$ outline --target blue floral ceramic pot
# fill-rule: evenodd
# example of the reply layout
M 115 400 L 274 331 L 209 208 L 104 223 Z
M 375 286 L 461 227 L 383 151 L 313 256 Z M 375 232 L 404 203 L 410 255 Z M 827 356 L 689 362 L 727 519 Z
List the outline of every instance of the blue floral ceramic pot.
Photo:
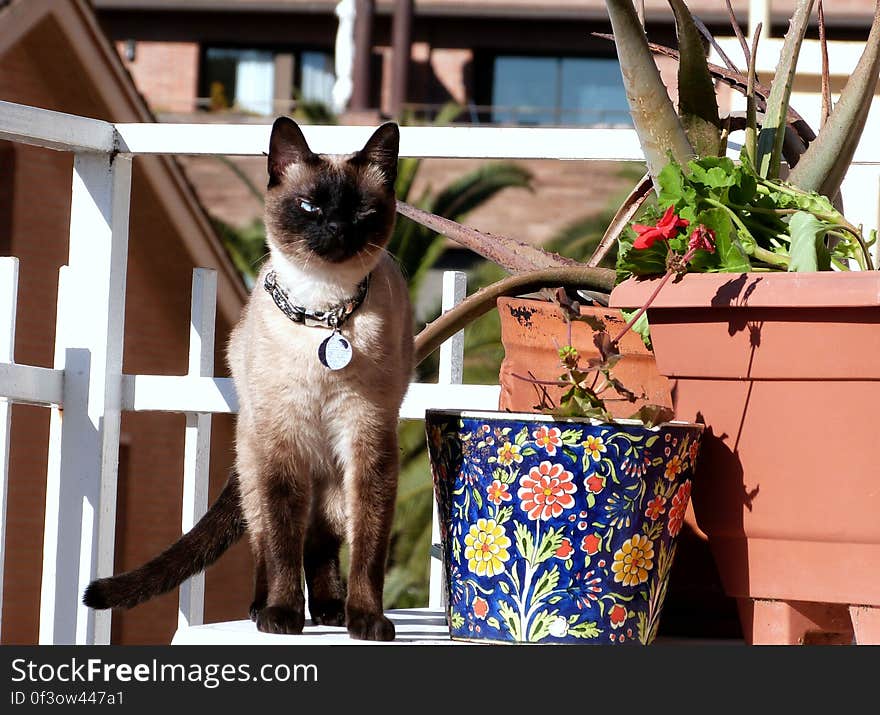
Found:
M 690 498 L 691 482 L 703 426 L 671 422 L 651 429 L 636 421 L 602 423 L 586 420 L 558 420 L 546 415 L 427 410 L 426 426 L 440 525 L 447 585 L 448 620 L 452 639 L 499 642 L 556 643 L 651 643 L 655 637 L 679 530 Z

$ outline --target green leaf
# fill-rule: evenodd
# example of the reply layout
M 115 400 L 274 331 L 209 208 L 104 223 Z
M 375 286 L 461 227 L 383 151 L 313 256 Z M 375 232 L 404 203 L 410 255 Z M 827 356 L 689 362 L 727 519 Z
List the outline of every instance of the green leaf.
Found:
M 515 438 L 515 444 L 518 446 L 522 446 L 528 440 L 529 434 L 527 427 L 523 427 L 520 431 Z
M 640 336 L 644 344 L 648 350 L 653 350 L 650 334 L 650 328 L 647 315 L 647 312 L 643 312 L 635 322 L 630 326 L 630 330 L 634 332 Z M 630 311 L 620 310 L 624 320 L 628 323 L 637 311 Z
M 664 406 L 658 405 L 647 404 L 643 406 L 633 415 L 633 419 L 641 420 L 646 426 L 651 427 L 674 419 L 675 414 L 674 410 Z
M 600 332 L 605 330 L 606 328 L 605 322 L 597 316 L 587 314 L 585 315 L 579 315 L 573 319 L 577 321 L 586 323 L 593 331 Z
M 789 271 L 796 272 L 813 272 L 821 270 L 830 270 L 830 254 L 824 241 L 828 228 L 826 224 L 815 217 L 812 213 L 804 212 L 798 212 L 791 217 L 789 227 L 791 238 Z
M 497 618 L 493 617 L 486 618 L 486 623 L 491 627 L 497 630 L 500 630 L 500 623 Z
M 709 71 L 701 36 L 688 9 L 683 0 L 668 0 L 675 17 L 679 51 L 678 87 L 679 91 L 679 114 L 691 144 L 699 155 L 718 155 L 721 149 L 721 123 L 719 118 L 715 87 Z
M 714 231 L 716 239 L 715 254 L 702 251 L 697 253 L 693 260 L 692 264 L 696 270 L 711 268 L 724 272 L 747 272 L 751 270 L 751 264 L 746 251 L 743 247 L 740 236 L 733 231 L 733 225 L 729 214 L 725 209 L 717 208 L 712 208 L 700 213 L 696 218 L 695 225 L 701 224 Z M 746 240 L 752 240 L 750 235 L 745 235 Z
M 508 594 L 510 591 L 510 586 L 504 581 L 499 581 L 498 585 L 500 589 L 504 594 Z
M 464 625 L 464 617 L 457 612 L 453 611 L 450 616 L 451 626 L 456 629 L 457 629 Z

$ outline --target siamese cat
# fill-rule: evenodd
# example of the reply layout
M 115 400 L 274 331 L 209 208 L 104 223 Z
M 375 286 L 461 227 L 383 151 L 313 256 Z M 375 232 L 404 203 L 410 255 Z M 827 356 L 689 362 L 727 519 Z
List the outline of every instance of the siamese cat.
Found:
M 211 564 L 245 532 L 249 538 L 255 563 L 254 598 L 249 612 L 260 632 L 298 634 L 304 628 L 304 573 L 308 596 L 308 610 L 314 624 L 345 626 L 353 639 L 393 640 L 395 627 L 383 614 L 382 591 L 398 478 L 397 422 L 399 409 L 413 369 L 413 326 L 407 286 L 393 258 L 384 250 L 394 226 L 399 130 L 393 122 L 380 126 L 360 151 L 350 155 L 313 154 L 296 122 L 283 116 L 274 122 L 270 138 L 265 223 L 270 254 L 229 341 L 227 356 L 239 400 L 236 434 L 236 469 L 216 502 L 194 528 L 159 556 L 136 570 L 90 583 L 82 601 L 92 608 L 128 608 L 173 588 Z M 351 546 L 347 588 L 340 573 L 339 550 L 344 539 Z

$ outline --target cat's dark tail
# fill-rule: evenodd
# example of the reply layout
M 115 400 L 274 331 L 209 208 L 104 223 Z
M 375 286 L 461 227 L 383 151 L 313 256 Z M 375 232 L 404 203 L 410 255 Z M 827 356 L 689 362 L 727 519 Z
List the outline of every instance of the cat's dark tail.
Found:
M 112 577 L 95 580 L 86 588 L 82 601 L 85 605 L 94 609 L 129 608 L 175 588 L 188 578 L 204 570 L 213 563 L 244 534 L 246 526 L 241 507 L 237 475 L 233 474 L 216 501 L 192 529 L 158 556 L 136 569 Z

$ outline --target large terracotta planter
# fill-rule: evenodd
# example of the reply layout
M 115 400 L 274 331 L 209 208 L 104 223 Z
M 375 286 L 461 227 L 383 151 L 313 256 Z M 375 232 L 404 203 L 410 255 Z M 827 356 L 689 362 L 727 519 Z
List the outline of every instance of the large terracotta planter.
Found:
M 694 485 L 694 510 L 699 527 L 707 534 L 726 592 L 738 599 L 746 638 L 753 643 L 843 642 L 880 643 L 880 473 L 876 449 L 880 395 L 880 272 L 797 274 L 690 274 L 665 286 L 648 311 L 658 371 L 672 379 L 676 418 L 707 424 L 699 472 Z M 623 308 L 641 305 L 653 288 L 654 280 L 629 280 L 614 289 L 610 304 Z

